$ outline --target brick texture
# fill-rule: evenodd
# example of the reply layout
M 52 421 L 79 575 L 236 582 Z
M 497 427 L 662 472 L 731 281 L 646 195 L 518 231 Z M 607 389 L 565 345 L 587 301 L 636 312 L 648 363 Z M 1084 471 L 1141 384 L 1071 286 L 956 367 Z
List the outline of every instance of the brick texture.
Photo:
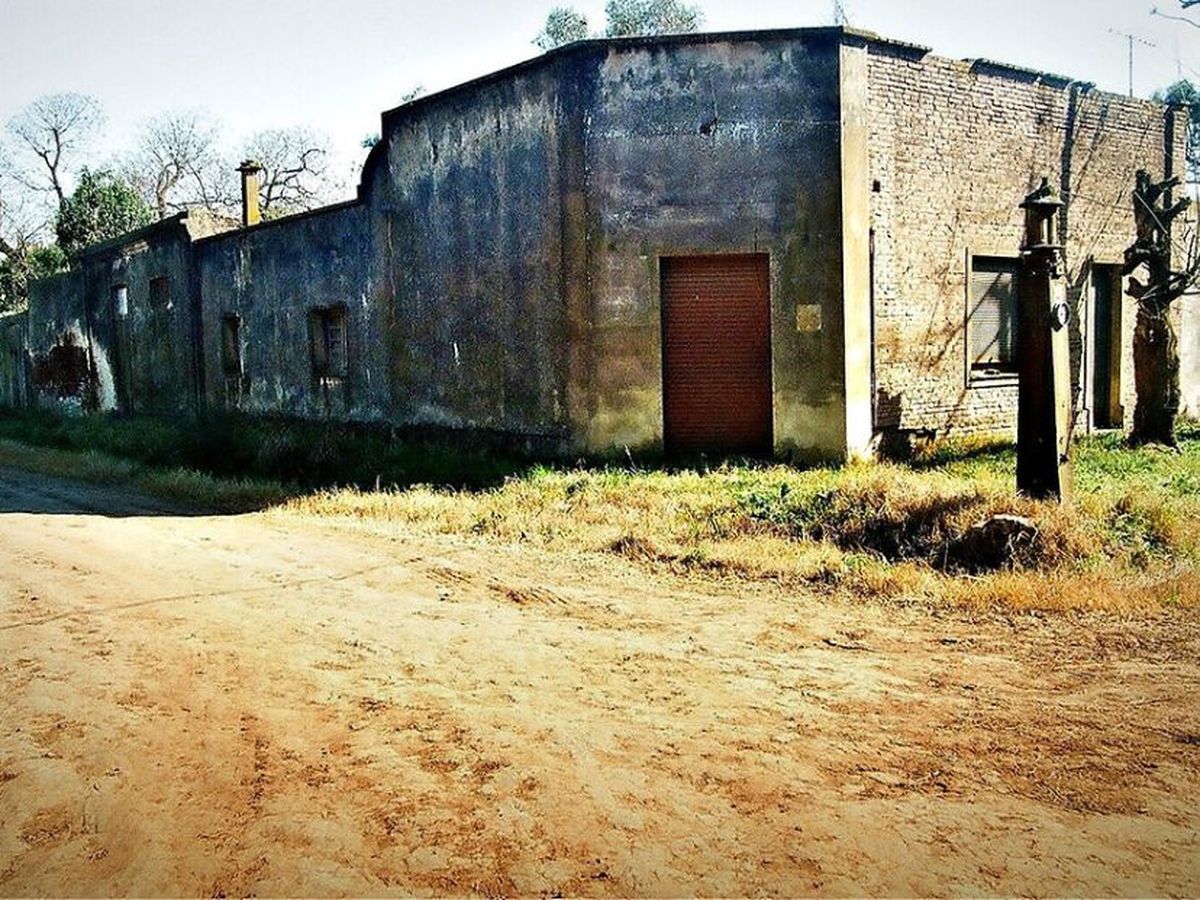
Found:
M 1066 248 L 1068 290 L 1075 312 L 1072 324 L 1072 366 L 1076 405 L 1083 412 L 1089 401 L 1084 374 L 1091 264 L 1117 264 L 1134 236 L 1130 193 L 1138 167 L 1159 175 L 1165 170 L 1165 110 L 1158 104 L 1104 93 L 1081 84 L 992 65 L 907 54 L 874 45 L 869 59 L 870 155 L 874 257 L 874 308 L 876 368 L 876 429 L 889 433 L 1015 432 L 1017 389 L 1013 381 L 979 384 L 969 377 L 966 354 L 966 285 L 970 255 L 1017 257 L 1023 230 L 1022 198 L 1046 176 L 1065 200 L 1061 236 Z M 1128 420 L 1132 415 L 1131 303 L 1127 299 L 1122 390 Z M 1173 150 L 1175 170 L 1182 172 L 1183 128 L 1179 128 Z

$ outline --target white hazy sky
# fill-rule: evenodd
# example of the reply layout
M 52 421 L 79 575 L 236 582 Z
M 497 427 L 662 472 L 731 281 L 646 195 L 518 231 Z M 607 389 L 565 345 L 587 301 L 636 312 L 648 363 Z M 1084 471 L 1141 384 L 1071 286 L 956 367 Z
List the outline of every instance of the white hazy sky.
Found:
M 232 140 L 257 128 L 305 123 L 325 131 L 343 157 L 357 158 L 360 138 L 378 129 L 379 115 L 419 82 L 432 92 L 536 55 L 530 41 L 557 0 L 518 0 L 414 2 L 407 0 L 0 0 L 0 124 L 39 94 L 72 90 L 98 96 L 108 116 L 104 145 L 112 151 L 130 142 L 141 120 L 170 109 L 203 108 L 222 123 Z M 1133 33 L 1157 46 L 1136 46 L 1135 92 L 1144 96 L 1184 75 L 1200 82 L 1200 28 L 1151 15 L 1152 0 L 843 0 L 852 25 L 925 45 L 944 56 L 991 58 L 1096 82 L 1102 89 L 1127 91 L 1127 43 L 1109 29 Z M 832 0 L 700 0 L 710 31 L 824 25 L 831 20 Z M 574 3 L 597 26 L 602 23 L 603 0 Z M 1162 13 L 1178 14 L 1178 0 L 1157 0 Z

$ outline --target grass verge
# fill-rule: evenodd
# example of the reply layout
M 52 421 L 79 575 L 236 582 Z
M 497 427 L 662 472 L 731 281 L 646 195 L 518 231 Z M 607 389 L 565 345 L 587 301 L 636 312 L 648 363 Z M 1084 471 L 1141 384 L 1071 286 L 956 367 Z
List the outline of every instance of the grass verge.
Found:
M 1197 575 L 1200 505 L 1191 486 L 1200 473 L 1200 434 L 1190 433 L 1181 454 L 1126 449 L 1110 439 L 1084 443 L 1078 457 L 1081 486 L 1074 506 L 1065 507 L 1014 496 L 1011 449 L 959 455 L 946 449 L 944 462 L 920 467 L 880 464 L 802 471 L 783 466 L 734 465 L 683 471 L 538 467 L 491 490 L 467 491 L 421 487 L 384 491 L 330 490 L 293 498 L 288 506 L 306 515 L 355 519 L 371 526 L 477 536 L 553 550 L 612 553 L 648 566 L 689 574 L 773 581 L 789 586 L 829 590 L 855 597 L 925 600 L 1038 609 L 1125 608 L 1200 603 Z M 1037 532 L 998 561 L 981 558 L 965 537 L 976 523 L 1004 513 L 1032 521 Z M 1126 474 L 1109 477 L 1103 472 L 1114 467 Z
M 853 597 L 1044 609 L 1200 606 L 1200 427 L 1184 426 L 1178 451 L 1126 447 L 1117 435 L 1081 440 L 1075 451 L 1076 500 L 1069 508 L 1015 496 L 1015 455 L 1011 446 L 991 441 L 934 445 L 909 463 L 806 469 L 744 462 L 684 469 L 532 465 L 429 443 L 372 437 L 359 447 L 352 432 L 287 430 L 281 423 L 253 423 L 252 431 L 228 438 L 234 459 L 257 455 L 249 470 L 278 476 L 234 480 L 219 474 L 229 459 L 214 464 L 193 446 L 173 446 L 182 426 L 110 420 L 101 424 L 39 420 L 25 439 L 74 446 L 94 439 L 111 452 L 32 451 L 0 442 L 0 461 L 93 480 L 126 483 L 175 500 L 228 511 L 278 502 L 295 514 L 353 521 L 371 529 L 462 535 L 556 551 L 617 555 L 646 567 L 711 578 L 772 581 L 790 587 L 831 591 Z M 1018 515 L 1034 526 L 1000 554 L 984 552 L 970 540 L 975 525 L 996 515 Z M 12 434 L 19 421 L 0 418 L 0 436 Z M 270 444 L 253 449 L 261 428 L 269 429 Z M 170 463 L 198 458 L 210 471 Z
M 194 510 L 219 513 L 242 513 L 282 503 L 299 493 L 299 489 L 269 480 L 219 477 L 183 467 L 157 467 L 95 451 L 59 450 L 33 446 L 0 438 L 0 466 L 9 466 L 29 471 L 72 478 L 95 484 L 126 486 Z

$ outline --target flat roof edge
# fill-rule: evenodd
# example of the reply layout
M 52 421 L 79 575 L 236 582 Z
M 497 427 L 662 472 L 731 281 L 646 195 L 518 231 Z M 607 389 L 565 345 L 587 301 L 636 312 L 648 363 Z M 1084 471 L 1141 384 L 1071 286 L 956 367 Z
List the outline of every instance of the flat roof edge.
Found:
M 819 26 L 813 27 L 706 32 L 610 38 L 606 37 L 590 38 L 570 43 L 503 68 L 420 97 L 382 112 L 381 119 L 384 125 L 401 113 L 406 114 L 452 96 L 546 66 L 568 57 L 610 49 L 632 49 L 648 47 L 794 39 L 841 40 L 848 38 L 895 46 L 927 53 L 929 48 L 883 38 L 868 31 L 840 26 Z
M 141 240 L 160 231 L 167 231 L 173 228 L 184 226 L 189 212 L 184 211 L 109 239 L 86 246 L 77 251 L 75 255 L 79 257 L 87 257 L 103 253 L 120 247 L 126 244 Z
M 339 201 L 290 214 L 273 219 L 265 220 L 247 227 L 238 227 L 221 231 L 195 239 L 194 244 L 205 244 L 222 239 L 227 239 L 261 232 L 279 225 L 292 224 L 308 219 L 343 211 L 359 206 L 364 205 L 363 198 L 357 196 L 350 199 Z

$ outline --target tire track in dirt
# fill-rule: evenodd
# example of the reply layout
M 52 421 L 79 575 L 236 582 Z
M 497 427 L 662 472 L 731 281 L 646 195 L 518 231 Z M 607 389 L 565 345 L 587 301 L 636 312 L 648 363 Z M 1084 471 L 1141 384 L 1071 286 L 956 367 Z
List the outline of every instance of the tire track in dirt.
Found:
M 0 894 L 378 894 L 448 893 L 531 894 L 1196 893 L 1200 725 L 1190 691 L 1200 676 L 1200 628 L 1192 615 L 1035 617 L 835 603 L 776 590 L 650 574 L 619 560 L 565 557 L 448 539 L 382 537 L 290 516 L 172 517 L 0 513 L 0 643 L 0 684 L 11 709 L 0 750 Z

